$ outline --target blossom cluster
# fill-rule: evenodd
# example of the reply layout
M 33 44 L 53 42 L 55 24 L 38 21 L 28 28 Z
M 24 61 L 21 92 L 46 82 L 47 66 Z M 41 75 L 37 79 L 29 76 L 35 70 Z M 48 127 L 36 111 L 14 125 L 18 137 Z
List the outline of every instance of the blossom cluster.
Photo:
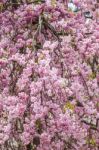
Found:
M 55 0 L 5 0 L 1 0 L 0 3 L 0 150 L 56 150 L 99 150 L 99 12 L 98 8 L 99 4 L 98 0 Z

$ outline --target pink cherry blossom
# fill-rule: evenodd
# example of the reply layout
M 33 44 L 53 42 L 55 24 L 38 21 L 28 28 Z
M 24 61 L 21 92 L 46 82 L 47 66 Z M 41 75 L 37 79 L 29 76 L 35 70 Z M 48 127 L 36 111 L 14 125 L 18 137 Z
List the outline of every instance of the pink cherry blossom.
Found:
M 98 0 L 57 0 L 50 0 L 42 1 L 38 0 L 34 1 L 24 0 L 1 0 L 0 3 L 0 150 L 45 150 L 99 150 L 99 25 L 98 20 L 99 16 L 98 9 L 99 4 Z

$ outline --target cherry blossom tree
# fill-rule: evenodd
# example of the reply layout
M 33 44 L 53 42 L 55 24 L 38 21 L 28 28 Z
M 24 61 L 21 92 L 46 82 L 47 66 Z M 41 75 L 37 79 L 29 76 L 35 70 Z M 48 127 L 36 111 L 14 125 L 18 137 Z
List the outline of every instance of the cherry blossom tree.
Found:
M 99 9 L 98 11 L 99 4 L 98 0 L 42 0 L 0 0 L 0 150 L 99 150 Z

